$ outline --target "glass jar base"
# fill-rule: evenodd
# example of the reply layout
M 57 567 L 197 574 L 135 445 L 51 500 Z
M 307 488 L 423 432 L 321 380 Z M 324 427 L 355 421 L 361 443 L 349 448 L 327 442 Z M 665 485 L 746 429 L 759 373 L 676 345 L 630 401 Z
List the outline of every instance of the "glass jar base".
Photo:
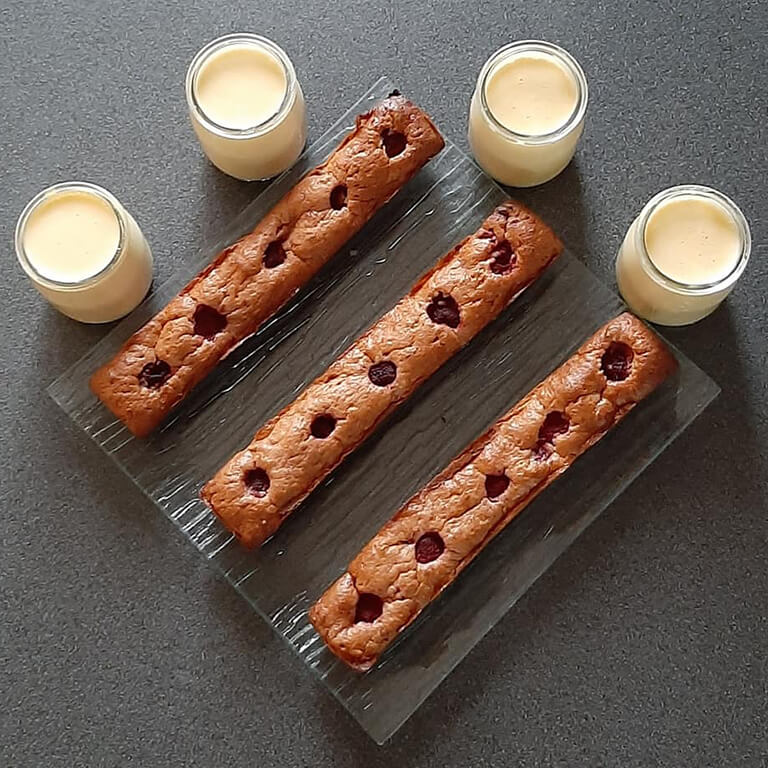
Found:
M 234 179 L 244 182 L 267 182 L 272 180 L 291 169 L 302 155 L 306 146 L 306 139 L 296 156 L 290 163 L 285 166 L 280 168 L 269 175 L 243 175 L 227 168 L 219 164 L 206 154 L 205 156 L 209 163 L 218 171 Z
M 721 305 L 722 300 L 705 308 L 700 307 L 695 309 L 691 308 L 686 311 L 685 307 L 675 308 L 663 308 L 643 299 L 632 287 L 630 282 L 622 273 L 621 256 L 616 265 L 616 277 L 619 293 L 631 312 L 644 320 L 653 324 L 668 327 L 677 327 L 691 325 L 696 323 L 713 313 Z

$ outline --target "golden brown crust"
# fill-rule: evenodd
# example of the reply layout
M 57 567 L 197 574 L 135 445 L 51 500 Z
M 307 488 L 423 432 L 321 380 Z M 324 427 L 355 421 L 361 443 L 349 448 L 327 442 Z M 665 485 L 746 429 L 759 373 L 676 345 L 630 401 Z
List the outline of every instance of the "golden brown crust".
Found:
M 147 436 L 194 386 L 202 380 L 230 350 L 253 333 L 286 302 L 444 145 L 443 139 L 426 114 L 398 94 L 378 103 L 371 111 L 357 118 L 356 126 L 324 164 L 307 174 L 264 218 L 252 232 L 224 250 L 162 310 L 129 339 L 113 359 L 94 373 L 90 381 L 92 391 L 137 437 Z M 226 326 L 209 339 L 195 332 L 194 312 L 202 303 L 226 319 Z M 171 376 L 154 389 L 141 384 L 138 377 L 143 368 L 160 360 L 168 364 Z M 264 266 L 265 253 L 270 244 L 280 242 L 284 251 L 284 261 L 271 269 Z M 398 134 L 406 139 L 401 152 L 389 157 L 382 137 Z M 342 185 L 346 188 L 346 200 L 342 194 L 332 202 L 331 192 Z
M 625 313 L 606 324 L 560 367 L 554 371 L 414 497 L 364 547 L 345 572 L 310 609 L 310 620 L 332 652 L 353 668 L 366 671 L 391 642 L 423 610 L 522 509 L 673 371 L 677 363 L 661 341 L 634 316 Z M 445 550 L 431 562 L 418 562 L 415 543 L 426 533 L 437 534 Z M 372 621 L 355 620 L 360 594 L 375 595 L 382 600 L 380 616 Z M 627 377 L 616 381 L 607 377 L 621 375 L 622 343 L 633 352 Z M 487 478 L 506 476 L 510 483 L 499 495 L 488 493 Z M 618 350 L 614 369 L 610 368 L 610 350 Z
M 383 316 L 292 403 L 260 430 L 246 449 L 235 455 L 202 490 L 202 498 L 247 547 L 261 544 L 278 529 L 285 517 L 353 450 L 371 434 L 379 422 L 486 325 L 561 252 L 562 245 L 550 228 L 523 206 L 511 200 L 495 209 L 479 230 L 461 242 L 415 285 L 409 294 Z M 456 327 L 433 321 L 426 310 L 436 296 L 453 297 L 461 319 Z M 385 361 L 396 365 L 396 378 L 386 386 L 374 386 L 369 377 L 369 367 Z M 311 437 L 312 419 L 324 413 L 335 418 L 335 428 L 326 439 Z M 259 497 L 245 483 L 248 471 L 262 470 L 269 479 L 269 488 Z M 504 253 L 510 262 L 504 266 Z

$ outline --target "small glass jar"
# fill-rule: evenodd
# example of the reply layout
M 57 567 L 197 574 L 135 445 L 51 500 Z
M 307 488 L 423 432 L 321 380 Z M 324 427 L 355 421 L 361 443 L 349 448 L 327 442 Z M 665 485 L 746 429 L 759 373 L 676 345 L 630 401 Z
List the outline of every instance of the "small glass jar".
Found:
M 81 322 L 100 323 L 113 321 L 129 313 L 140 303 L 147 293 L 152 280 L 153 260 L 149 245 L 135 220 L 111 193 L 99 186 L 85 182 L 67 182 L 54 185 L 40 192 L 24 209 L 18 221 L 15 234 L 15 245 L 18 261 L 39 293 L 63 314 Z
M 651 322 L 668 326 L 679 326 L 696 322 L 713 312 L 730 292 L 746 267 L 751 252 L 751 237 L 748 224 L 742 212 L 731 199 L 714 189 L 698 185 L 681 185 L 664 190 L 652 198 L 629 227 L 618 254 L 616 262 L 616 273 L 619 290 L 632 311 Z M 714 206 L 713 213 L 719 217 L 724 215 L 732 228 L 735 240 L 732 256 L 719 266 L 713 261 L 713 279 L 708 280 L 695 261 L 704 257 L 695 247 L 687 254 L 683 246 L 674 245 L 680 248 L 681 266 L 677 266 L 675 277 L 664 272 L 649 253 L 648 242 L 649 221 L 653 224 L 654 216 L 668 204 L 687 200 Z M 691 259 L 691 280 L 683 280 L 687 258 Z
M 501 48 L 487 60 L 480 73 L 470 106 L 468 139 L 476 160 L 487 173 L 503 184 L 516 187 L 529 187 L 544 183 L 559 174 L 572 159 L 578 140 L 582 134 L 588 99 L 588 89 L 586 77 L 580 65 L 568 52 L 556 45 L 543 41 L 527 40 L 512 43 Z M 489 106 L 488 93 L 489 82 L 508 63 L 527 56 L 550 61 L 572 78 L 575 89 L 574 107 L 556 128 L 537 134 L 520 133 L 505 126 Z
M 209 43 L 196 54 L 187 70 L 185 88 L 189 113 L 193 128 L 207 157 L 218 168 L 229 175 L 242 180 L 261 180 L 270 178 L 288 169 L 296 162 L 304 147 L 307 135 L 306 112 L 304 97 L 291 60 L 281 48 L 269 39 L 251 33 L 238 33 L 224 36 Z M 266 68 L 278 67 L 284 79 L 284 93 L 274 112 L 250 125 L 226 125 L 216 121 L 206 110 L 205 100 L 200 93 L 200 79 L 212 62 L 223 55 L 229 55 L 231 67 L 246 66 L 249 54 L 252 59 L 249 65 L 258 69 L 258 62 L 255 57 L 259 57 Z M 260 93 L 258 82 L 253 83 L 253 91 L 243 80 L 241 72 L 240 81 L 251 99 Z M 238 55 L 245 57 L 238 63 Z M 213 111 L 209 103 L 208 112 Z

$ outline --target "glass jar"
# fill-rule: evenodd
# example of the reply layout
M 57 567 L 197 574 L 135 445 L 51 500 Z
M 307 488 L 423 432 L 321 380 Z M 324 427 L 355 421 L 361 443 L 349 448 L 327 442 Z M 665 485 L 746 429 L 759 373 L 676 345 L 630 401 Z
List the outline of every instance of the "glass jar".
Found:
M 654 323 L 671 326 L 686 325 L 697 321 L 712 313 L 730 292 L 747 265 L 751 249 L 751 238 L 748 224 L 742 212 L 731 199 L 714 189 L 697 185 L 680 185 L 661 191 L 649 201 L 628 229 L 616 259 L 616 273 L 619 289 L 624 299 L 633 312 Z M 653 233 L 654 243 L 649 249 L 649 227 L 659 227 L 661 214 L 672 203 L 697 206 L 699 217 L 714 216 L 719 227 L 718 243 L 705 231 L 689 233 L 681 231 L 670 245 L 678 252 L 673 275 L 669 265 L 661 264 L 658 252 L 654 260 L 653 250 L 661 248 L 665 244 L 656 240 L 669 236 L 665 231 Z M 677 216 L 672 222 L 682 228 L 685 222 Z M 699 240 L 685 244 L 688 236 Z
M 578 140 L 582 133 L 588 100 L 588 88 L 585 74 L 579 64 L 568 52 L 556 45 L 542 41 L 527 40 L 510 44 L 501 48 L 487 60 L 480 73 L 470 106 L 468 139 L 476 160 L 487 173 L 503 184 L 516 187 L 527 187 L 544 183 L 559 174 L 572 159 Z M 553 73 L 559 72 L 572 81 L 573 104 L 568 103 L 556 126 L 540 132 L 525 133 L 514 130 L 504 124 L 489 104 L 488 93 L 489 83 L 508 65 L 518 59 L 531 59 L 554 65 Z M 524 105 L 527 110 L 552 109 L 552 104 L 543 91 L 541 100 Z
M 205 153 L 212 163 L 225 173 L 242 180 L 258 180 L 270 178 L 288 169 L 296 162 L 304 147 L 307 133 L 305 100 L 291 61 L 285 52 L 271 40 L 255 34 L 239 33 L 224 36 L 209 43 L 196 54 L 187 70 L 185 88 L 189 113 L 193 128 Z M 257 80 L 262 75 L 273 84 L 276 71 L 280 75 L 283 93 L 265 115 L 253 116 L 253 125 L 247 122 L 248 115 L 239 115 L 235 121 L 220 116 L 222 106 L 227 113 L 237 109 L 240 102 L 254 106 L 254 100 L 263 99 L 263 90 Z M 201 79 L 211 74 L 211 68 L 231 68 L 231 78 L 219 76 L 220 94 L 214 90 L 201 94 Z M 235 97 L 238 88 L 243 95 L 242 101 Z
M 144 298 L 152 281 L 153 258 L 148 243 L 135 220 L 111 193 L 99 186 L 85 182 L 66 182 L 49 187 L 33 198 L 23 211 L 16 226 L 15 245 L 18 261 L 40 294 L 62 313 L 76 320 L 89 323 L 101 323 L 116 320 L 133 310 Z

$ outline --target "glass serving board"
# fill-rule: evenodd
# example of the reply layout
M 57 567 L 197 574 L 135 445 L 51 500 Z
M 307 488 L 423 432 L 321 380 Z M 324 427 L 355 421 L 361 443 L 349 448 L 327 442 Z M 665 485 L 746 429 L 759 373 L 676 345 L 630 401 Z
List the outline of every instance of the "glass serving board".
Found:
M 624 309 L 620 299 L 574 257 L 566 253 L 508 309 L 426 383 L 321 485 L 261 550 L 245 551 L 199 499 L 200 488 L 231 455 L 246 445 L 256 430 L 314 379 L 456 242 L 477 228 L 489 211 L 508 196 L 451 142 L 315 278 L 288 307 L 229 355 L 150 439 L 137 440 L 90 394 L 89 375 L 224 247 L 252 229 L 272 205 L 310 168 L 323 161 L 354 124 L 354 118 L 394 88 L 383 77 L 331 128 L 306 150 L 296 167 L 277 179 L 222 232 L 220 238 L 202 250 L 48 389 L 52 397 L 273 627 L 379 744 L 391 736 L 510 607 L 622 490 L 704 409 L 720 390 L 706 375 L 678 352 L 679 372 L 541 494 L 403 634 L 367 674 L 354 673 L 329 653 L 308 621 L 307 610 L 369 538 L 414 493 L 581 344 L 597 327 Z

